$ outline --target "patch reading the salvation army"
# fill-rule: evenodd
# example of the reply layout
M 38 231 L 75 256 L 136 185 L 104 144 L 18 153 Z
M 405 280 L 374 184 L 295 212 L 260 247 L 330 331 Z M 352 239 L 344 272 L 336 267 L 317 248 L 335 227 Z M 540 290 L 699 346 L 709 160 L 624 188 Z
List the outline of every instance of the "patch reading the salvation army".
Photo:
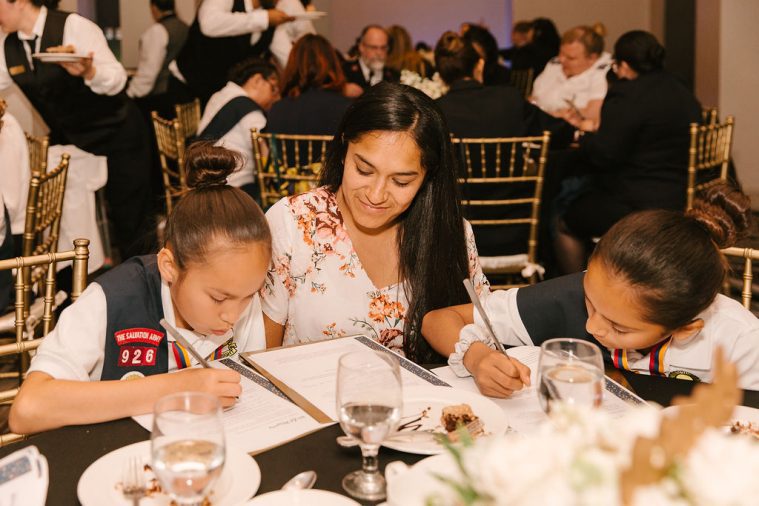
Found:
M 699 382 L 702 380 L 698 377 L 692 373 L 686 371 L 680 370 L 669 372 L 668 377 L 683 380 L 687 380 Z
M 148 328 L 130 328 L 113 333 L 119 350 L 118 367 L 137 367 L 154 366 L 156 362 L 158 346 L 165 337 L 165 333 Z
M 150 328 L 130 328 L 113 333 L 117 344 L 120 347 L 126 344 L 146 344 L 154 346 L 158 346 L 164 338 L 165 334 Z

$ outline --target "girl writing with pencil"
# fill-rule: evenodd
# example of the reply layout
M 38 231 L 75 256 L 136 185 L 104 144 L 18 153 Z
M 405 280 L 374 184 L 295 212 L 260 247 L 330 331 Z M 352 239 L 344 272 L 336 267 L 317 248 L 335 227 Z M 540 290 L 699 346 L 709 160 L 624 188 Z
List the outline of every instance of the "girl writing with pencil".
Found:
M 257 293 L 263 284 L 271 254 L 271 236 L 263 213 L 250 196 L 226 183 L 228 175 L 241 165 L 241 156 L 208 143 L 196 143 L 188 149 L 186 167 L 190 189 L 177 204 L 166 223 L 164 247 L 155 255 L 135 257 L 97 279 L 61 316 L 57 325 L 41 345 L 30 366 L 29 373 L 11 409 L 9 420 L 11 430 L 22 433 L 36 432 L 66 425 L 95 423 L 150 412 L 157 398 L 179 391 L 202 391 L 218 396 L 223 406 L 232 405 L 241 391 L 239 374 L 231 370 L 190 368 L 194 363 L 189 353 L 170 336 L 158 322 L 163 318 L 176 328 L 193 348 L 210 360 L 265 347 L 261 308 Z M 176 369 L 186 369 L 174 374 L 165 374 Z
M 759 320 L 736 301 L 720 294 L 728 269 L 727 261 L 719 249 L 731 246 L 745 233 L 750 223 L 751 211 L 748 197 L 728 186 L 714 186 L 689 211 L 651 210 L 630 215 L 616 224 L 602 237 L 590 259 L 587 271 L 555 279 L 529 287 L 492 293 L 483 303 L 498 339 L 508 345 L 539 345 L 549 338 L 566 337 L 590 340 L 600 345 L 608 362 L 619 368 L 647 374 L 710 381 L 713 351 L 718 345 L 738 368 L 741 388 L 759 390 Z M 483 394 L 504 398 L 522 387 L 523 371 L 506 356 L 491 349 L 482 319 L 468 304 L 432 311 L 424 317 L 422 332 L 433 348 L 449 357 L 449 364 L 459 376 L 472 375 Z

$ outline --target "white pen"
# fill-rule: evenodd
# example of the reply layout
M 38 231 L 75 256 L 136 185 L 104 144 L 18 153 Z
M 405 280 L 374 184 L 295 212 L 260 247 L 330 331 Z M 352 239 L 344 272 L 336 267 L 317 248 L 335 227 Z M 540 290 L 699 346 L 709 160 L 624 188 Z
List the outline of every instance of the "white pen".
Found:
M 192 355 L 193 355 L 204 368 L 212 368 L 208 361 L 199 354 L 179 332 L 179 331 L 170 324 L 165 319 L 161 319 L 159 323 L 169 332 L 174 339 Z
M 478 297 L 470 280 L 466 278 L 463 283 L 470 298 L 474 306 L 479 313 L 484 322 L 497 350 L 501 351 L 504 355 L 508 357 L 508 354 L 503 344 L 497 338 L 491 323 Z

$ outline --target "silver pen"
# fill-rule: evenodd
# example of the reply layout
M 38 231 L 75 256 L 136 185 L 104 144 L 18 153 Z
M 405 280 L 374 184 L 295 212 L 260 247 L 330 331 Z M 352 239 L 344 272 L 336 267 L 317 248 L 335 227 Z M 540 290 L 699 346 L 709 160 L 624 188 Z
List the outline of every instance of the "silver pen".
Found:
M 161 319 L 159 323 L 167 330 L 172 337 L 194 357 L 195 357 L 204 368 L 212 368 L 208 361 L 199 354 L 179 332 L 179 331 L 170 324 L 165 319 Z
M 470 280 L 467 278 L 462 280 L 471 301 L 483 320 L 491 337 L 494 342 L 496 350 L 501 351 L 504 355 L 508 357 L 508 354 L 504 345 L 500 342 L 496 336 L 493 328 L 488 316 L 487 316 Z

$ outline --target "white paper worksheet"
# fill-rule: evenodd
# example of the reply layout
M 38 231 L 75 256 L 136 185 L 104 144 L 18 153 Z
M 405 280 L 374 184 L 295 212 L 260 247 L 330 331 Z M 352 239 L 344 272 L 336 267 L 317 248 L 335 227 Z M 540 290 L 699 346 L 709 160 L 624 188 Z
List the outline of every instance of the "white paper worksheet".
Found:
M 508 354 L 529 367 L 531 371 L 531 386 L 520 391 L 506 399 L 490 398 L 501 407 L 508 417 L 510 427 L 518 432 L 527 432 L 535 429 L 538 425 L 547 420 L 547 416 L 541 408 L 537 390 L 538 386 L 538 378 L 537 374 L 540 351 L 540 347 L 530 346 L 523 346 L 508 349 Z M 609 378 L 605 376 L 605 387 L 602 404 L 602 408 L 615 416 L 621 416 L 632 406 L 646 402 L 639 397 Z M 450 368 L 446 366 L 432 370 L 435 374 L 455 388 L 477 392 L 479 391 L 472 377 L 461 378 L 456 376 Z
M 336 379 L 339 358 L 344 354 L 354 351 L 370 349 L 391 354 L 400 361 L 401 378 L 404 389 L 428 385 L 450 386 L 425 369 L 396 354 L 365 336 L 350 336 L 343 338 L 321 341 L 304 345 L 278 348 L 261 352 L 250 352 L 243 355 L 244 360 L 258 364 L 271 374 L 304 397 L 333 420 L 337 420 L 336 401 Z
M 227 446 L 239 448 L 248 453 L 261 451 L 279 445 L 327 425 L 320 424 L 276 389 L 269 381 L 232 359 L 225 359 L 212 363 L 216 367 L 225 367 L 234 369 L 241 373 L 242 393 L 238 402 L 233 408 L 226 410 L 221 414 L 227 440 Z M 148 414 L 134 417 L 137 422 L 148 430 L 152 430 L 153 414 Z

